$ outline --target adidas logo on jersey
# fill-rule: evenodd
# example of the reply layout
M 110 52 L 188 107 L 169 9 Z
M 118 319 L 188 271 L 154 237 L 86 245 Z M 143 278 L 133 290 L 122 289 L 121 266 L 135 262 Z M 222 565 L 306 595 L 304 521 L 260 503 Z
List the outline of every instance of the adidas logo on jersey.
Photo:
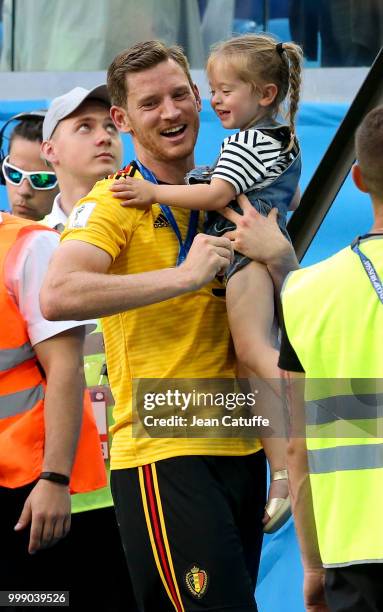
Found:
M 154 228 L 161 228 L 168 227 L 170 226 L 169 222 L 163 213 L 160 213 L 159 215 L 154 222 Z

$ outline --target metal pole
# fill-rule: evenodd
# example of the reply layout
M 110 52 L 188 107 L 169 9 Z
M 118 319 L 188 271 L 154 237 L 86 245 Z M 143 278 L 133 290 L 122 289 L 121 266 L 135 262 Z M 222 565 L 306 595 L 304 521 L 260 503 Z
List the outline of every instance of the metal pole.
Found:
M 358 126 L 368 112 L 383 102 L 383 48 L 382 48 L 335 135 L 304 193 L 299 207 L 292 216 L 288 224 L 288 230 L 297 254 L 298 260 L 301 260 L 309 247 L 349 172 L 351 167 L 355 160 L 354 136 Z

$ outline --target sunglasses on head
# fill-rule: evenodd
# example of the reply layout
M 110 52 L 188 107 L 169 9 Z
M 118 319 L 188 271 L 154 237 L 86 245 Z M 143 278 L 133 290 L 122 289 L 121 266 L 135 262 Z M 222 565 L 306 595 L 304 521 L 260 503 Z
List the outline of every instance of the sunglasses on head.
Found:
M 9 155 L 3 160 L 2 169 L 5 180 L 14 185 L 19 185 L 24 179 L 28 180 L 32 188 L 36 190 L 49 190 L 55 188 L 58 182 L 57 178 L 54 172 L 35 171 L 31 172 L 25 171 L 9 163 Z

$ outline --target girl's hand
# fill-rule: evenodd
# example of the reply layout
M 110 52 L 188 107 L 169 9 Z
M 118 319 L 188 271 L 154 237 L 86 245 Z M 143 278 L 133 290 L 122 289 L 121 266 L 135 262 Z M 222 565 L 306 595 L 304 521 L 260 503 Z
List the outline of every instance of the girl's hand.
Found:
M 113 193 L 113 197 L 123 200 L 119 203 L 123 206 L 149 206 L 155 202 L 155 185 L 148 181 L 129 177 L 121 177 L 120 179 L 116 180 L 110 188 Z

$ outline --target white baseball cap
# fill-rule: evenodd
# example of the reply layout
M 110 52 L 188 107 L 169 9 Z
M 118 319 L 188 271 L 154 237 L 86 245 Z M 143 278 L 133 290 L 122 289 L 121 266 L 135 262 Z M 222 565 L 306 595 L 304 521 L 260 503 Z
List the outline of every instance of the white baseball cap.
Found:
M 86 99 L 94 99 L 104 101 L 109 107 L 111 103 L 106 84 L 102 84 L 90 90 L 80 87 L 75 87 L 64 95 L 54 98 L 51 103 L 44 119 L 43 126 L 43 140 L 49 140 L 58 124 L 62 120 L 72 114 Z

